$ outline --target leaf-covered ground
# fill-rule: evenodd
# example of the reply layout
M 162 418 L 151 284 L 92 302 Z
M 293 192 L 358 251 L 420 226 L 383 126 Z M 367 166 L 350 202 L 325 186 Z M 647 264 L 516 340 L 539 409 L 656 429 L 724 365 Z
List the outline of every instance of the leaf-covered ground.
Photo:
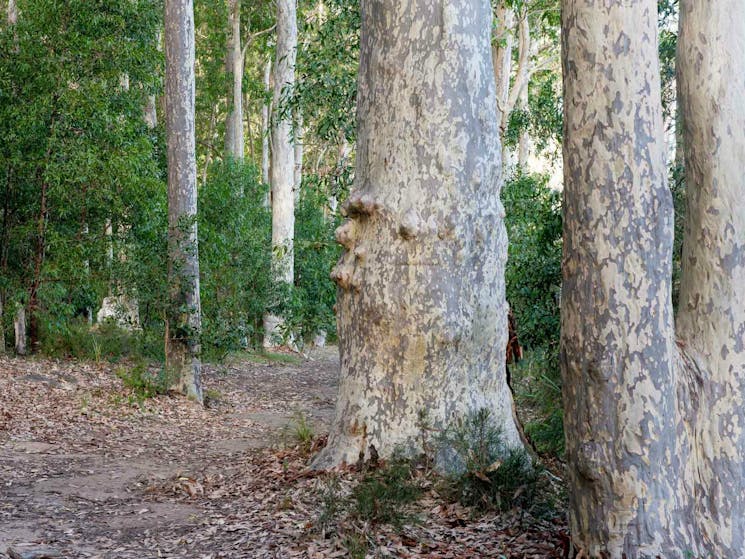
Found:
M 518 511 L 484 515 L 444 500 L 431 483 L 409 513 L 412 521 L 399 528 L 353 520 L 327 521 L 329 506 L 336 506 L 332 483 L 342 500 L 363 474 L 352 471 L 319 474 L 307 470 L 309 452 L 297 439 L 299 417 L 307 418 L 316 434 L 323 433 L 331 419 L 338 375 L 338 359 L 332 347 L 305 359 L 269 359 L 246 356 L 223 365 L 205 365 L 204 382 L 210 405 L 204 409 L 182 398 L 167 396 L 141 400 L 116 376 L 117 368 L 129 366 L 52 360 L 0 358 L 0 558 L 9 547 L 23 556 L 44 551 L 66 558 L 134 559 L 184 557 L 195 559 L 240 558 L 322 558 L 364 556 L 370 557 L 433 558 L 558 558 L 567 556 L 567 535 L 561 520 L 537 520 Z

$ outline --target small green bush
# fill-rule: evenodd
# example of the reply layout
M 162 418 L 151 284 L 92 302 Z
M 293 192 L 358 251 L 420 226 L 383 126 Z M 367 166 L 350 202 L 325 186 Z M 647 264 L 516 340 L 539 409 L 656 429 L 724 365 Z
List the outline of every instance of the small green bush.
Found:
M 399 528 L 405 523 L 415 519 L 406 512 L 406 506 L 416 501 L 422 493 L 422 489 L 413 477 L 411 462 L 402 458 L 394 457 L 380 468 L 371 470 L 353 490 L 351 497 L 353 506 L 352 513 L 356 518 L 376 524 L 389 524 Z
M 144 363 L 140 363 L 130 368 L 121 367 L 116 371 L 116 375 L 123 381 L 124 386 L 132 390 L 133 394 L 138 402 L 161 395 L 167 394 L 171 384 L 170 379 L 163 368 L 156 373 L 150 372 Z
M 504 442 L 501 431 L 494 423 L 488 410 L 481 409 L 465 418 L 460 419 L 440 437 L 440 452 L 448 457 L 447 462 L 452 473 L 445 480 L 444 493 L 465 506 L 472 506 L 482 510 L 492 510 L 505 511 L 517 507 L 529 510 L 536 506 L 541 471 L 523 448 L 509 448 Z
M 108 321 L 91 327 L 84 318 L 76 318 L 69 320 L 53 320 L 48 316 L 44 316 L 41 322 L 40 335 L 41 352 L 54 357 L 101 361 L 106 360 L 115 362 L 125 357 L 139 356 L 140 352 L 136 334 L 127 331 Z

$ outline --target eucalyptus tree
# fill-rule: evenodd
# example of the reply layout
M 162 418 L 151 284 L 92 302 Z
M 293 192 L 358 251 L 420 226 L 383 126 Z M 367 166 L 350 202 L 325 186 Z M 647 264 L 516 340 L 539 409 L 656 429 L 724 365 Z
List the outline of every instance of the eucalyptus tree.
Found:
M 272 245 L 272 271 L 276 281 L 280 284 L 291 286 L 294 281 L 294 220 L 295 154 L 293 140 L 293 122 L 292 111 L 282 110 L 286 105 L 285 99 L 292 96 L 295 80 L 295 69 L 297 42 L 297 11 L 296 0 L 277 0 L 276 39 L 274 82 L 273 121 L 271 139 L 271 171 Z M 265 335 L 265 346 L 275 345 L 282 326 L 282 318 L 269 312 L 264 319 Z
M 168 263 L 170 304 L 166 328 L 166 367 L 173 380 L 176 389 L 199 402 L 203 399 L 201 383 L 200 340 L 201 321 L 197 227 L 197 196 L 195 146 L 195 57 L 193 4 L 191 0 L 165 0 L 165 40 L 166 74 L 165 82 L 168 178 Z
M 678 82 L 684 129 L 688 196 L 679 309 L 674 329 L 671 290 L 673 235 L 673 205 L 667 180 L 657 41 L 657 4 L 652 0 L 597 5 L 580 0 L 564 0 L 562 17 L 565 102 L 564 272 L 561 344 L 572 538 L 580 554 L 589 557 L 737 557 L 745 546 L 745 348 L 745 304 L 741 293 L 745 280 L 745 215 L 740 204 L 745 182 L 739 163 L 745 158 L 745 43 L 745 5 L 735 0 L 712 3 L 699 0 L 682 0 L 678 48 Z
M 226 60 L 226 71 L 228 78 L 227 111 L 225 131 L 225 154 L 238 161 L 243 161 L 244 155 L 243 94 L 243 56 L 241 44 L 241 0 L 228 0 L 229 27 L 228 36 L 228 44 Z
M 512 401 L 505 375 L 504 352 L 507 340 L 507 306 L 503 289 L 507 243 L 503 208 L 499 199 L 500 171 L 496 95 L 490 48 L 491 12 L 489 0 L 416 0 L 407 4 L 390 0 L 382 2 L 363 1 L 357 122 L 357 157 L 354 189 L 343 209 L 349 219 L 336 233 L 345 251 L 332 276 L 338 284 L 338 324 L 341 360 L 341 381 L 335 416 L 328 444 L 315 461 L 315 467 L 329 467 L 375 455 L 388 456 L 399 446 L 410 452 L 419 451 L 422 413 L 434 429 L 446 427 L 454 418 L 487 407 L 500 426 L 507 445 L 521 445 L 512 413 Z

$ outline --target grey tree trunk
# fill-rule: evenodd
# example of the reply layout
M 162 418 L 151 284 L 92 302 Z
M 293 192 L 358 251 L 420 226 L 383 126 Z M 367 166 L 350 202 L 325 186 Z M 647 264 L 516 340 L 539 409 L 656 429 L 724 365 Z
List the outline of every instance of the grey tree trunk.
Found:
M 265 101 L 262 107 L 262 126 L 261 130 L 262 136 L 262 180 L 264 184 L 269 184 L 270 179 L 269 175 L 270 169 L 270 136 L 269 132 L 270 112 L 270 101 Z M 264 69 L 264 87 L 267 94 L 270 90 L 271 70 L 272 65 L 271 59 L 268 59 Z
M 197 202 L 195 144 L 195 124 L 194 25 L 192 0 L 165 0 L 165 33 L 166 79 L 165 84 L 168 174 L 169 229 L 168 236 L 170 307 L 166 331 L 166 368 L 173 378 L 175 388 L 192 399 L 202 402 L 200 351 L 199 339 L 201 326 L 197 229 Z
M 700 0 L 681 1 L 679 78 L 685 125 L 689 202 L 678 335 L 674 332 L 671 299 L 673 212 L 667 181 L 656 33 L 656 2 L 652 0 L 595 5 L 582 0 L 564 0 L 562 18 L 565 123 L 564 146 L 565 199 L 561 346 L 570 504 L 570 527 L 574 544 L 585 557 L 703 558 L 740 556 L 745 543 L 745 451 L 743 397 L 745 393 L 745 309 L 741 293 L 745 280 L 745 216 L 738 206 L 745 180 L 732 163 L 745 159 L 745 107 L 741 91 L 745 91 L 745 7 L 734 0 L 714 4 Z
M 319 468 L 354 462 L 374 449 L 385 458 L 398 446 L 411 453 L 421 449 L 420 412 L 426 412 L 433 428 L 444 428 L 455 418 L 486 407 L 500 424 L 507 444 L 521 446 L 512 411 L 512 400 L 505 376 L 504 350 L 507 340 L 507 310 L 504 277 L 507 243 L 503 209 L 499 197 L 499 144 L 495 84 L 490 51 L 491 8 L 489 0 L 416 0 L 406 3 L 388 0 L 363 2 L 357 117 L 358 129 L 355 188 L 344 208 L 349 219 L 336 233 L 346 251 L 332 274 L 338 285 L 338 322 L 341 362 L 341 381 L 335 416 L 328 444 L 314 463 Z
M 299 201 L 302 177 L 304 149 L 303 140 L 303 118 L 298 108 L 295 119 L 294 126 L 294 176 L 293 180 L 294 188 L 294 198 L 296 204 Z
M 12 26 L 17 24 L 18 12 L 16 0 L 8 0 L 7 11 L 7 20 L 8 24 Z
M 276 282 L 292 285 L 294 280 L 294 175 L 295 171 L 294 148 L 292 137 L 292 116 L 282 116 L 280 109 L 283 96 L 288 94 L 294 86 L 297 39 L 296 0 L 277 0 L 277 39 L 274 84 L 274 113 L 271 142 L 272 146 L 271 180 L 272 236 L 272 272 Z M 264 346 L 269 347 L 274 346 L 280 335 L 283 323 L 282 318 L 268 313 L 264 318 L 264 327 L 265 333 Z
M 225 150 L 227 155 L 238 161 L 243 161 L 244 157 L 243 100 L 242 84 L 243 76 L 243 59 L 241 47 L 240 26 L 240 18 L 241 0 L 228 0 L 229 8 L 229 33 L 228 50 L 226 60 L 226 68 L 230 85 L 227 98 L 228 102 L 228 110 L 225 135 Z
M 5 326 L 4 325 L 4 307 L 2 298 L 2 294 L 0 294 L 0 355 L 5 354 L 6 352 Z
M 745 161 L 745 3 L 738 0 L 724 0 L 714 3 L 701 0 L 681 0 L 678 46 L 678 84 L 685 156 L 687 208 L 683 248 L 681 285 L 677 319 L 678 337 L 682 342 L 689 366 L 681 375 L 682 389 L 691 399 L 678 408 L 693 445 L 687 467 L 697 474 L 686 476 L 680 488 L 688 496 L 686 513 L 698 520 L 694 551 L 702 556 L 729 557 L 742 556 L 745 546 L 745 328 L 745 211 L 743 204 L 745 177 L 742 166 Z
M 17 303 L 14 321 L 15 349 L 15 353 L 18 355 L 26 355 L 27 351 L 27 337 L 26 314 L 26 310 L 24 305 L 20 303 Z

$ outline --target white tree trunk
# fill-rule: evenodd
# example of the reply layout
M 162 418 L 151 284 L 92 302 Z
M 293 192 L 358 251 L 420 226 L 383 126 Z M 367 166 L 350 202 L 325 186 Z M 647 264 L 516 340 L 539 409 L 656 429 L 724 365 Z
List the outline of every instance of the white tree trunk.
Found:
M 228 95 L 228 112 L 226 121 L 225 142 L 225 150 L 227 155 L 238 161 L 243 161 L 244 157 L 243 102 L 242 84 L 243 74 L 243 60 L 241 48 L 240 27 L 240 14 L 241 4 L 240 0 L 229 0 L 229 32 L 228 51 L 226 59 L 226 68 L 230 83 Z
M 262 126 L 261 130 L 262 138 L 262 180 L 264 184 L 269 184 L 270 178 L 270 135 L 269 131 L 270 113 L 270 103 L 267 99 L 262 106 Z M 266 63 L 264 69 L 264 87 L 267 94 L 270 90 L 271 70 L 272 65 L 270 57 Z
M 336 232 L 345 252 L 332 274 L 339 287 L 338 316 L 341 362 L 341 385 L 328 445 L 315 461 L 316 468 L 354 462 L 374 449 L 385 458 L 398 446 L 411 453 L 420 449 L 419 413 L 424 411 L 435 430 L 448 426 L 455 418 L 485 407 L 492 412 L 510 446 L 521 446 L 512 411 L 512 397 L 506 382 L 504 355 L 507 339 L 507 310 L 504 277 L 507 243 L 503 209 L 499 197 L 499 137 L 494 76 L 489 46 L 491 15 L 489 0 L 414 0 L 410 3 L 388 2 L 363 2 L 358 103 L 358 133 L 355 188 L 344 208 L 350 219 Z
M 580 0 L 564 0 L 562 15 L 565 125 L 564 145 L 565 203 L 561 346 L 570 504 L 570 527 L 574 544 L 584 557 L 631 557 L 683 559 L 689 557 L 740 557 L 745 546 L 745 347 L 745 304 L 741 293 L 745 280 L 745 216 L 739 207 L 745 183 L 737 164 L 745 158 L 745 107 L 741 93 L 745 90 L 745 6 L 734 0 L 714 4 L 700 0 L 681 1 L 679 80 L 685 125 L 687 184 L 689 199 L 677 346 L 671 306 L 673 219 L 665 156 L 656 34 L 656 1 L 648 0 L 599 6 Z
M 494 15 L 496 22 L 494 29 L 493 43 L 492 47 L 493 69 L 495 77 L 497 101 L 497 119 L 501 126 L 503 119 L 503 112 L 507 111 L 509 96 L 511 71 L 512 67 L 512 55 L 514 39 L 513 31 L 514 25 L 514 10 L 501 1 L 496 6 Z M 502 136 L 507 130 L 501 130 Z
M 27 351 L 27 333 L 25 305 L 17 303 L 14 321 L 15 349 L 15 353 L 18 355 L 26 355 Z
M 12 26 L 17 24 L 18 12 L 16 0 L 8 0 L 7 11 L 7 20 L 8 24 Z
M 174 376 L 175 389 L 202 403 L 200 351 L 199 339 L 201 324 L 197 230 L 197 201 L 195 147 L 195 84 L 194 65 L 195 59 L 193 5 L 192 0 L 165 0 L 166 116 L 168 172 L 169 230 L 169 273 L 170 307 L 166 332 L 166 364 L 168 372 Z
M 279 115 L 282 97 L 290 92 L 294 86 L 297 37 L 296 0 L 277 0 L 277 40 L 274 85 L 274 115 L 271 141 L 272 145 L 271 182 L 272 196 L 272 271 L 275 281 L 291 285 L 294 281 L 294 178 L 295 167 L 291 117 Z M 283 322 L 278 316 L 267 315 L 264 320 L 265 336 L 264 345 L 268 347 L 274 346 Z
M 303 142 L 303 117 L 298 109 L 295 119 L 294 128 L 294 177 L 293 181 L 294 185 L 294 198 L 296 205 L 299 201 L 302 178 L 304 149 Z

